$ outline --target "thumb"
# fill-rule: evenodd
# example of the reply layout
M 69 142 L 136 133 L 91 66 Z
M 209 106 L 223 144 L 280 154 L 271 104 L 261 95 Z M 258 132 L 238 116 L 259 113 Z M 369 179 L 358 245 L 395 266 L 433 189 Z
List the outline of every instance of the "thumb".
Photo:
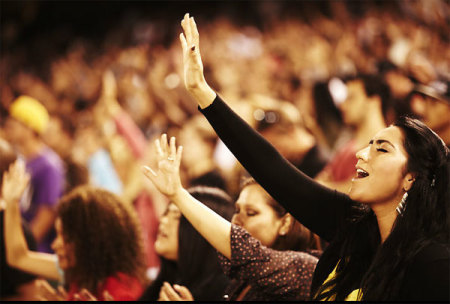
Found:
M 152 182 L 156 184 L 156 179 L 157 175 L 151 168 L 147 166 L 143 166 L 142 170 L 143 170 L 144 175 L 148 177 Z
M 106 290 L 105 290 L 103 294 L 103 297 L 105 301 L 114 301 L 114 299 L 112 295 Z
M 184 286 L 181 286 L 176 284 L 175 283 L 174 288 L 184 300 L 194 300 L 192 295 L 188 289 Z

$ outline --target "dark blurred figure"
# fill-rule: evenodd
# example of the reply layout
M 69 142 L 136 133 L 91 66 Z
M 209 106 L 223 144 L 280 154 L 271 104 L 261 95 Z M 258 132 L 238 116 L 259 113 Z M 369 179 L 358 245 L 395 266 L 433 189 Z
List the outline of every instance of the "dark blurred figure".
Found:
M 450 146 L 450 81 L 445 79 L 438 79 L 440 80 L 433 81 L 428 84 L 421 84 L 419 83 L 415 85 L 410 98 L 410 105 L 413 113 L 419 117 L 424 123 L 434 131 L 443 139 L 447 146 Z

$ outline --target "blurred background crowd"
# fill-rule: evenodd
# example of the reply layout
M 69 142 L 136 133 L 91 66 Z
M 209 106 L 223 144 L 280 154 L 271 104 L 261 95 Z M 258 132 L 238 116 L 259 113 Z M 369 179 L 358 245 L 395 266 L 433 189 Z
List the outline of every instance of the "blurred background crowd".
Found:
M 184 87 L 181 46 L 178 37 L 181 31 L 180 22 L 186 11 L 194 16 L 200 32 L 202 55 L 207 81 L 243 117 L 297 167 L 326 185 L 345 191 L 354 171 L 354 152 L 367 144 L 373 132 L 392 122 L 400 115 L 409 114 L 420 118 L 450 145 L 450 4 L 444 0 L 402 1 L 317 1 L 40 1 L 1 1 L 0 116 L 0 137 L 14 147 L 28 162 L 34 148 L 30 142 L 47 147 L 59 157 L 58 173 L 49 188 L 59 186 L 61 190 L 43 202 L 33 202 L 49 211 L 40 226 L 34 221 L 39 208 L 21 207 L 41 251 L 50 253 L 56 205 L 60 196 L 80 185 L 91 184 L 113 192 L 137 212 L 144 244 L 148 280 L 155 280 L 161 261 L 154 247 L 160 218 L 169 203 L 142 175 L 141 166 L 155 163 L 154 141 L 163 132 L 175 137 L 184 148 L 181 174 L 185 186 L 207 185 L 223 189 L 235 200 L 239 193 L 241 179 L 247 175 L 211 128 Z M 28 115 L 36 99 L 46 108 Z M 34 130 L 32 135 L 10 120 L 18 120 Z M 371 96 L 379 96 L 375 104 L 368 100 Z

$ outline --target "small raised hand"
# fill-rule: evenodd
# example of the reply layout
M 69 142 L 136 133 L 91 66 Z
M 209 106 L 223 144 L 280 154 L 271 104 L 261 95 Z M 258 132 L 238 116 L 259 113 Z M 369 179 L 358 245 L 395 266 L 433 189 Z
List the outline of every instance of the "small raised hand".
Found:
M 202 108 L 204 108 L 210 104 L 214 100 L 216 93 L 210 88 L 205 79 L 203 69 L 203 65 L 200 53 L 199 40 L 199 34 L 194 18 L 187 13 L 181 22 L 184 33 L 179 34 L 183 53 L 184 75 L 185 87 L 194 97 Z
M 23 194 L 28 184 L 30 179 L 30 175 L 26 172 L 25 165 L 23 161 L 18 159 L 14 163 L 10 165 L 8 171 L 4 172 L 3 179 L 1 197 L 6 201 L 7 205 L 14 204 L 18 202 Z
M 171 137 L 169 145 L 167 139 L 167 135 L 163 134 L 159 140 L 158 138 L 155 142 L 157 150 L 157 155 L 158 167 L 156 172 L 146 165 L 143 169 L 145 175 L 152 181 L 159 191 L 169 197 L 169 198 L 177 194 L 182 188 L 179 171 L 183 147 L 182 146 L 176 147 L 176 141 L 175 137 Z
M 192 295 L 188 289 L 186 287 L 175 284 L 172 287 L 169 283 L 165 282 L 164 282 L 159 294 L 159 298 L 158 301 L 193 301 L 194 299 Z
M 59 288 L 55 289 L 45 280 L 42 279 L 37 281 L 38 293 L 38 299 L 41 301 L 67 301 L 67 293 L 63 287 L 62 286 L 58 286 L 58 287 Z

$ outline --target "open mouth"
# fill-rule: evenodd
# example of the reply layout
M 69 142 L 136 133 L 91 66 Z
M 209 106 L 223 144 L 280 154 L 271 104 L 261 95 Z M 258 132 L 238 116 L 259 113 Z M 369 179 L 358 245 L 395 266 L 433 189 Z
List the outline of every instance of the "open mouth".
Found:
M 364 178 L 370 175 L 369 174 L 369 173 L 359 168 L 356 171 L 356 178 L 361 179 L 359 178 Z
M 157 237 L 161 237 L 166 238 L 167 236 L 167 234 L 161 231 L 158 231 L 157 236 Z

